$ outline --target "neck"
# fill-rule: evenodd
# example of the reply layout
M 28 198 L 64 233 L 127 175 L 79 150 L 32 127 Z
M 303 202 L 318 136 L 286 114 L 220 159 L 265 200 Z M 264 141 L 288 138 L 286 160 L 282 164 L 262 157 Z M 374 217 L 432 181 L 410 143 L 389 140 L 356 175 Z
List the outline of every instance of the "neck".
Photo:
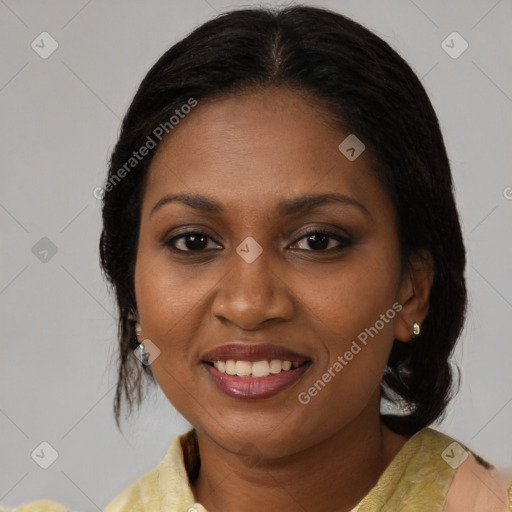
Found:
M 210 512 L 261 511 L 263 502 L 266 509 L 287 512 L 302 510 L 314 511 L 335 510 L 342 512 L 350 511 L 369 491 L 409 437 L 395 434 L 382 424 L 376 407 L 370 415 L 367 411 L 353 422 L 320 443 L 298 453 L 277 459 L 260 459 L 256 461 L 229 452 L 198 433 L 198 441 L 201 458 L 201 467 L 197 481 L 191 486 L 196 500 Z

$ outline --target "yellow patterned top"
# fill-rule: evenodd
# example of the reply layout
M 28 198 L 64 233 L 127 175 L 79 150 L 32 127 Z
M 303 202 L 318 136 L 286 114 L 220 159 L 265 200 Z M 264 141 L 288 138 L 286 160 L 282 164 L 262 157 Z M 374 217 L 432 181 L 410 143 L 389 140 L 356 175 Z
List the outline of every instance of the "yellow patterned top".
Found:
M 351 512 L 507 512 L 512 511 L 512 477 L 496 471 L 490 465 L 448 436 L 430 428 L 424 428 L 408 439 L 381 475 L 376 484 Z M 193 429 L 187 433 L 175 438 L 161 464 L 141 477 L 124 490 L 105 508 L 105 512 L 207 512 L 203 506 L 195 501 L 189 482 L 189 472 L 198 467 L 198 452 Z M 40 500 L 17 507 L 11 512 L 70 512 L 62 504 L 49 500 Z M 1 507 L 0 512 L 10 512 Z

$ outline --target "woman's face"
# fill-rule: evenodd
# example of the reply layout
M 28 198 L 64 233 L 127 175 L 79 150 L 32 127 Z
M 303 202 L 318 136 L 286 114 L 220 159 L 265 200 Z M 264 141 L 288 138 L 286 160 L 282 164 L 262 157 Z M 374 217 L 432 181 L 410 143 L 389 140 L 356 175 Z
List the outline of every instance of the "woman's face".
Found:
M 395 336 L 400 338 L 400 303 L 405 292 L 400 279 L 399 250 L 392 203 L 370 169 L 368 151 L 351 161 L 337 147 L 350 134 L 335 130 L 303 96 L 285 89 L 272 89 L 201 103 L 164 139 L 152 162 L 143 201 L 135 280 L 138 317 L 144 334 L 161 351 L 150 367 L 165 395 L 199 432 L 233 453 L 250 444 L 261 454 L 286 455 L 313 446 L 363 417 L 378 418 L 379 383 Z M 328 195 L 338 199 L 303 202 L 301 198 Z M 177 194 L 195 199 L 170 199 Z

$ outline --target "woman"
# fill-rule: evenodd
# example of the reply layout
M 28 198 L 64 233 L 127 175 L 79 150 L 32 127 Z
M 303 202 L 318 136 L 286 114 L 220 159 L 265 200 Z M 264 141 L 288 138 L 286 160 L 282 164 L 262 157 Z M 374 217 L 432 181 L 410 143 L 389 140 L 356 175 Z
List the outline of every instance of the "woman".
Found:
M 462 327 L 466 308 L 465 255 L 448 159 L 435 113 L 423 87 L 411 69 L 384 41 L 353 21 L 329 11 L 310 7 L 292 7 L 276 11 L 263 9 L 232 11 L 204 24 L 165 53 L 145 77 L 127 113 L 112 157 L 103 202 L 103 231 L 100 244 L 101 263 L 118 301 L 120 362 L 114 415 L 119 426 L 123 400 L 131 408 L 142 401 L 144 378 L 156 383 L 194 429 L 175 439 L 161 465 L 137 480 L 110 503 L 105 512 L 131 510 L 188 512 L 273 511 L 512 511 L 511 480 L 452 438 L 428 427 L 442 416 L 451 397 L 452 375 L 449 360 Z M 24 511 L 65 509 L 53 502 L 38 502 L 18 508 Z M 394 415 L 381 412 L 382 401 L 396 405 Z

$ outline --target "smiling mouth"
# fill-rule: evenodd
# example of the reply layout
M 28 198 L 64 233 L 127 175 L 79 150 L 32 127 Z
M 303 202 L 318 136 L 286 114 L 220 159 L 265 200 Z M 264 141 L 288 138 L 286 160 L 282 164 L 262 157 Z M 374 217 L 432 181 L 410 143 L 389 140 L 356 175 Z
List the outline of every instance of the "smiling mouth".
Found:
M 254 361 L 227 359 L 226 360 L 202 361 L 203 365 L 213 382 L 221 392 L 233 398 L 240 399 L 260 399 L 269 398 L 280 393 L 300 380 L 310 367 L 312 360 L 295 361 L 275 359 L 262 359 Z
M 309 359 L 303 362 L 277 359 L 253 361 L 239 360 L 227 359 L 229 360 L 207 361 L 205 363 L 213 367 L 219 372 L 227 375 L 240 377 L 261 378 L 279 374 L 285 372 L 296 369 L 311 362 Z

